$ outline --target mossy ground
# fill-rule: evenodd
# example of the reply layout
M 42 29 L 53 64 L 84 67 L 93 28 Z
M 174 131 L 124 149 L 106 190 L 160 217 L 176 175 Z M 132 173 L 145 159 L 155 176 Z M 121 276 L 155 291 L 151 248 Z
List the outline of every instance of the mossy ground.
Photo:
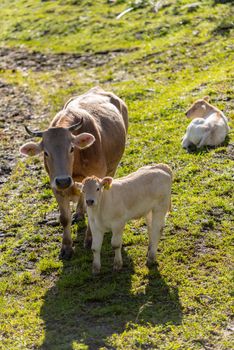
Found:
M 130 2 L 119 0 L 112 2 L 100 0 L 94 2 L 69 0 L 51 1 L 17 0 L 0 2 L 1 28 L 0 39 L 1 49 L 11 47 L 11 59 L 6 55 L 4 66 L 2 57 L 0 74 L 2 103 L 0 124 L 2 171 L 6 176 L 1 184 L 0 201 L 0 293 L 0 350 L 34 349 L 64 350 L 71 349 L 230 349 L 234 347 L 232 340 L 233 324 L 231 320 L 231 285 L 233 215 L 233 132 L 223 146 L 187 154 L 181 147 L 181 139 L 188 123 L 183 113 L 195 99 L 209 94 L 213 103 L 225 112 L 230 121 L 233 117 L 233 30 L 231 1 L 166 1 L 156 14 L 149 2 L 117 20 L 116 16 L 129 6 Z M 72 230 L 75 243 L 75 257 L 69 262 L 58 261 L 62 229 L 57 223 L 57 208 L 40 158 L 22 159 L 17 149 L 26 139 L 22 125 L 26 121 L 32 127 L 43 128 L 71 95 L 82 93 L 97 84 L 108 90 L 112 90 L 126 101 L 129 109 L 129 134 L 125 153 L 118 169 L 117 176 L 125 175 L 143 165 L 155 162 L 166 162 L 173 168 L 174 178 L 172 198 L 173 209 L 168 219 L 157 257 L 157 265 L 150 270 L 145 266 L 147 246 L 146 228 L 143 220 L 134 221 L 125 227 L 123 252 L 124 266 L 122 273 L 112 273 L 113 253 L 110 246 L 110 235 L 106 235 L 102 253 L 102 274 L 96 278 L 91 275 L 92 252 L 83 248 L 83 227 L 73 226 Z M 88 57 L 71 68 L 62 64 L 60 53 L 74 61 L 74 53 Z M 32 50 L 43 52 L 45 58 L 36 68 L 32 63 L 36 54 Z M 12 163 L 7 175 L 4 171 L 10 158 Z M 60 60 L 60 65 L 56 66 L 56 59 Z

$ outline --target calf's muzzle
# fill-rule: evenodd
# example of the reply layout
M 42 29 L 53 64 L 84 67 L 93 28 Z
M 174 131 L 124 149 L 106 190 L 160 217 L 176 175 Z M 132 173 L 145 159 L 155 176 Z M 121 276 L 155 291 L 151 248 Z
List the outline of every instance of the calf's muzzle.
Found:
M 86 200 L 87 207 L 88 206 L 92 206 L 94 204 L 94 200 L 90 199 L 88 200 Z

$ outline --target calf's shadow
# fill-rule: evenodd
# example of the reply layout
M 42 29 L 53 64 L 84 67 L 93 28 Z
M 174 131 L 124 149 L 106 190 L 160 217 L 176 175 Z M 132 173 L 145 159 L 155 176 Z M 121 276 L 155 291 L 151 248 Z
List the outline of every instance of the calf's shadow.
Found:
M 127 252 L 128 246 L 122 250 L 124 265 L 122 272 L 116 273 L 112 272 L 113 254 L 110 243 L 110 235 L 106 233 L 102 250 L 102 271 L 100 275 L 95 277 L 91 275 L 92 252 L 83 249 L 83 237 L 79 236 L 74 257 L 71 261 L 64 263 L 62 272 L 54 286 L 46 293 L 40 315 L 45 327 L 45 338 L 39 350 L 69 350 L 79 348 L 77 344 L 82 344 L 85 349 L 95 350 L 104 347 L 108 349 L 114 349 L 108 341 L 108 337 L 116 333 L 120 334 L 125 330 L 127 325 L 135 323 L 143 325 L 172 324 L 180 324 L 182 319 L 181 307 L 177 288 L 169 288 L 159 272 L 156 265 L 145 274 L 144 286 L 140 285 L 133 291 L 132 279 L 137 277 L 131 257 Z

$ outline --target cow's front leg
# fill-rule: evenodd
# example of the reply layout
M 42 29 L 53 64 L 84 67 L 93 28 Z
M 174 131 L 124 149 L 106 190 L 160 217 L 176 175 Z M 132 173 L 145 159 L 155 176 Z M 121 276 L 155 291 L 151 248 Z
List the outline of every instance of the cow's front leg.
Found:
M 84 220 L 85 218 L 85 210 L 83 194 L 81 193 L 79 197 L 79 200 L 77 205 L 75 214 L 73 216 L 73 222 L 77 222 L 77 223 Z
M 60 258 L 63 259 L 70 259 L 73 254 L 73 252 L 71 234 L 70 227 L 71 229 L 71 215 L 70 204 L 69 199 L 56 194 L 56 198 L 59 206 L 60 214 L 60 222 L 63 227 L 63 234 L 62 245 L 60 253 Z
M 89 223 L 88 222 L 87 230 L 86 228 L 84 243 L 84 247 L 88 249 L 91 248 L 92 244 L 92 234 Z

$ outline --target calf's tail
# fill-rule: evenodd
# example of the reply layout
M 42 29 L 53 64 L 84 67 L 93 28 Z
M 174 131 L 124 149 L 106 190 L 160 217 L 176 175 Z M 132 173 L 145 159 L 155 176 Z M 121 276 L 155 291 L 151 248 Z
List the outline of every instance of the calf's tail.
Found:
M 157 167 L 161 169 L 170 175 L 172 181 L 173 176 L 172 169 L 166 164 L 160 163 L 156 165 L 158 166 Z M 168 214 L 172 209 L 172 205 L 171 198 L 170 196 L 170 201 L 168 209 Z
M 157 166 L 158 168 L 163 170 L 169 174 L 172 180 L 173 175 L 172 170 L 168 165 L 163 163 L 161 163 L 157 164 Z

